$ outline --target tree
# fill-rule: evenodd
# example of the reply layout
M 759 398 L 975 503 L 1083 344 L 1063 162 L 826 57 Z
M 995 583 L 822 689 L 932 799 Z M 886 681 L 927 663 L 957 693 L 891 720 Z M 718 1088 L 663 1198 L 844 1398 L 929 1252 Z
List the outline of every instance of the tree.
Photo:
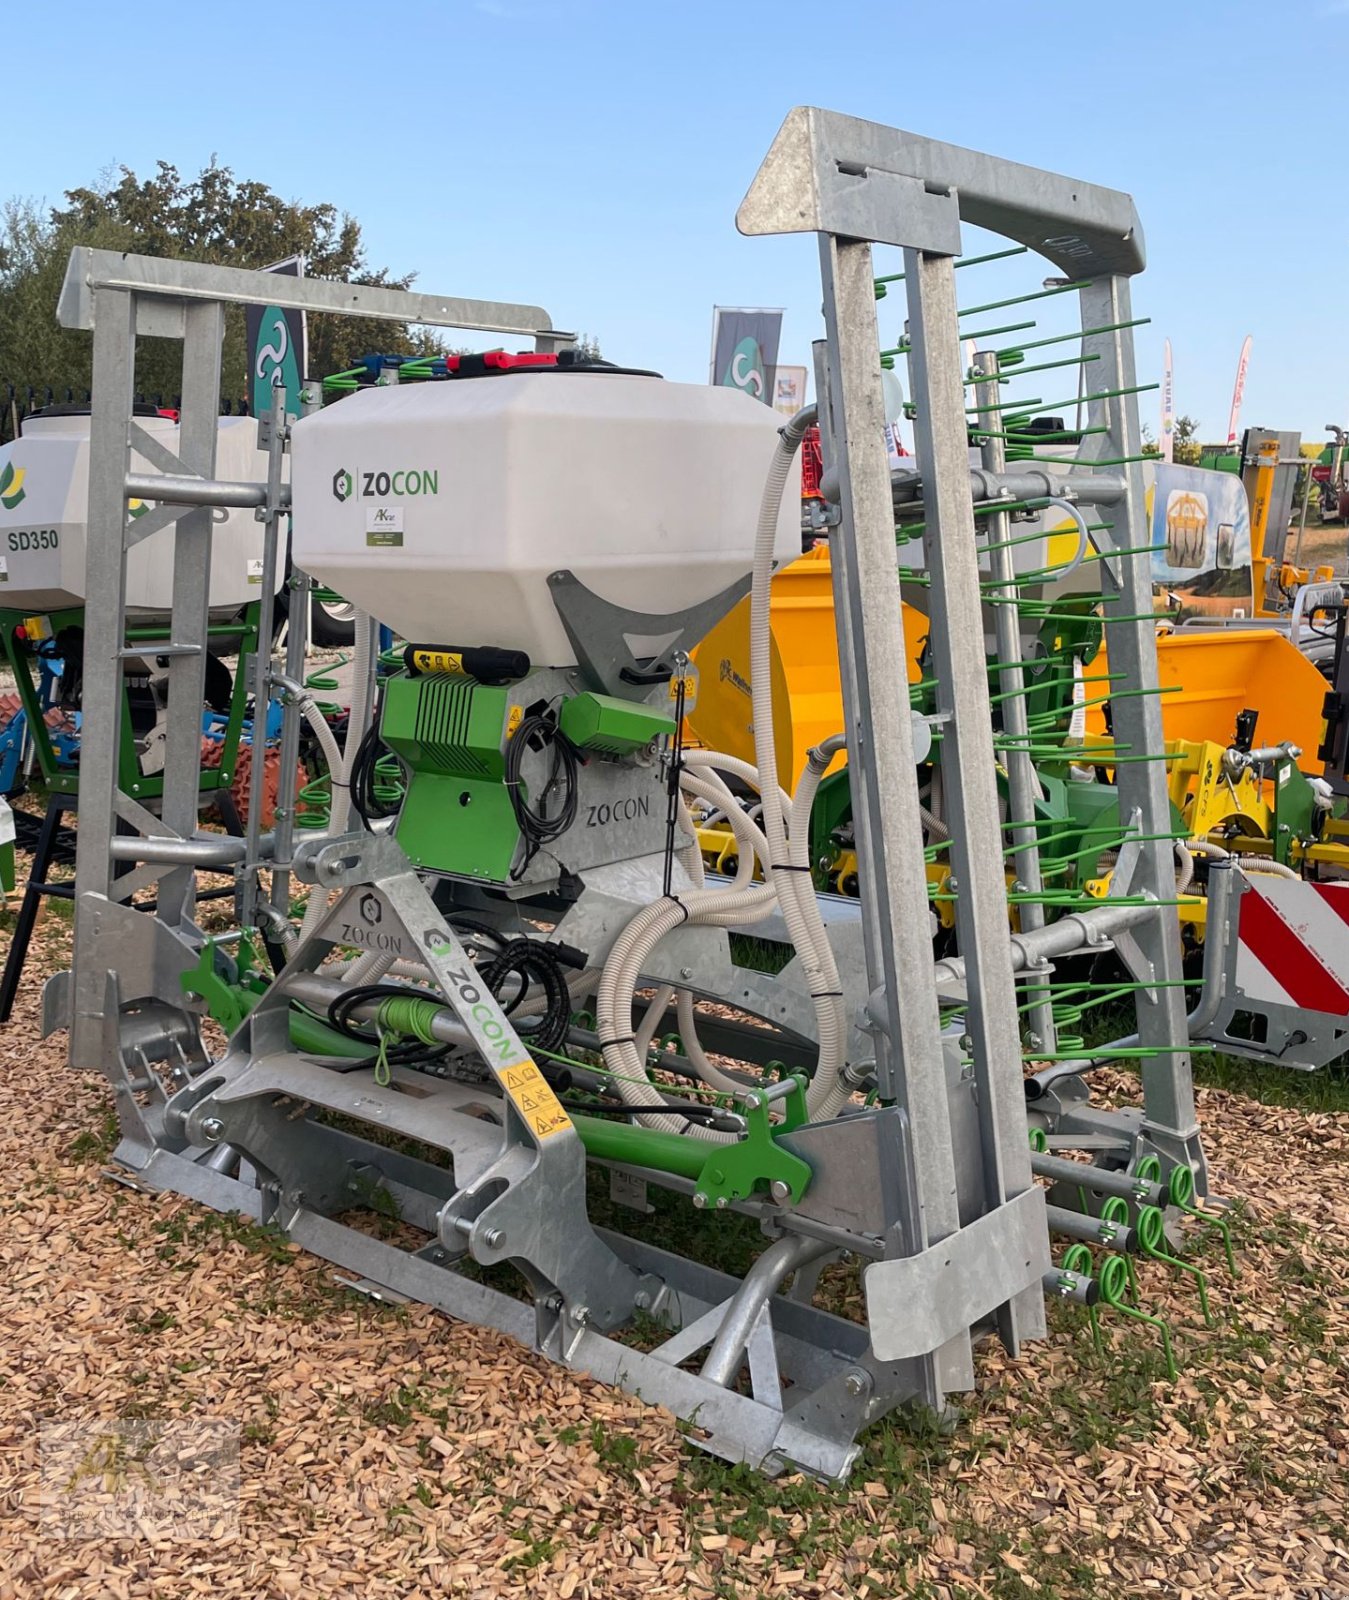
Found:
M 1175 418 L 1173 425 L 1172 446 L 1172 458 L 1175 463 L 1197 465 L 1201 459 L 1201 447 L 1198 441 L 1198 421 L 1187 416 Z M 1141 430 L 1143 443 L 1141 453 L 1145 458 L 1156 459 L 1161 457 L 1161 445 L 1154 440 L 1150 427 L 1143 423 Z
M 23 399 L 30 385 L 43 395 L 49 387 L 62 399 L 69 388 L 82 397 L 90 384 L 91 343 L 87 334 L 58 328 L 55 310 L 70 251 L 76 244 L 256 269 L 299 252 L 306 256 L 309 276 L 343 282 L 407 289 L 415 278 L 369 267 L 358 222 L 330 203 L 308 205 L 285 201 L 262 183 L 237 181 L 230 169 L 213 163 L 188 180 L 172 165 L 161 161 L 154 176 L 143 180 L 125 166 L 96 186 L 67 191 L 65 208 L 45 212 L 31 201 L 11 200 L 0 211 L 0 384 L 13 384 Z M 344 369 L 372 350 L 403 355 L 439 353 L 443 345 L 435 332 L 370 319 L 311 316 L 309 375 L 318 376 Z M 143 340 L 138 345 L 136 391 L 169 398 L 180 390 L 181 346 L 177 341 Z M 223 355 L 222 399 L 237 399 L 247 392 L 242 310 L 229 307 Z
M 1173 428 L 1173 460 L 1177 463 L 1192 465 L 1198 465 L 1201 459 L 1201 448 L 1198 438 L 1199 422 L 1186 414 L 1176 417 Z

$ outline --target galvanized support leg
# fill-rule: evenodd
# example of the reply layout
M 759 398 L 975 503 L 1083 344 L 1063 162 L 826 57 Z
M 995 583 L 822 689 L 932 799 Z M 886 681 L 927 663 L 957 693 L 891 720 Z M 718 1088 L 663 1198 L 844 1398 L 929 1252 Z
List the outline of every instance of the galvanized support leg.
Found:
M 883 985 L 888 999 L 887 1026 L 877 1041 L 881 1094 L 894 1098 L 907 1115 L 912 1137 L 911 1210 L 903 1253 L 914 1253 L 959 1229 L 958 1198 L 935 989 L 931 983 L 930 923 L 912 727 L 906 684 L 906 656 L 881 392 L 871 246 L 820 235 L 826 329 L 837 360 L 829 398 L 842 519 L 834 545 L 849 655 L 843 678 L 854 818 L 861 820 L 858 855 L 868 969 L 872 986 Z M 962 1349 L 928 1362 L 926 1399 L 935 1407 L 942 1401 L 944 1367 L 954 1376 L 970 1359 L 968 1337 Z
M 100 601 L 87 610 L 84 640 L 83 720 L 80 759 L 80 829 L 77 863 L 70 1062 L 78 1068 L 99 1069 L 104 1045 L 101 1017 L 107 977 L 93 964 L 80 904 L 86 894 L 108 895 L 112 886 L 111 841 L 115 831 L 123 705 L 122 645 L 124 641 L 126 504 L 123 486 L 129 463 L 129 429 L 132 416 L 134 377 L 135 299 L 129 291 L 97 290 L 97 315 L 93 333 L 93 391 L 97 397 L 91 416 L 86 592 Z
M 968 449 L 953 262 L 949 256 L 905 250 L 918 465 L 924 482 L 923 510 L 930 575 L 931 650 L 943 723 L 941 764 L 947 809 L 953 824 L 950 857 L 956 885 L 956 928 L 969 988 L 966 1026 L 977 1085 L 985 1203 L 991 1210 L 1032 1184 L 1024 1119 L 1020 1033 L 1007 932 L 1007 906 L 977 544 L 968 481 Z M 1026 1293 L 1020 1314 L 1005 1306 L 999 1317 L 1008 1349 L 1043 1332 L 1043 1303 L 1039 1286 Z

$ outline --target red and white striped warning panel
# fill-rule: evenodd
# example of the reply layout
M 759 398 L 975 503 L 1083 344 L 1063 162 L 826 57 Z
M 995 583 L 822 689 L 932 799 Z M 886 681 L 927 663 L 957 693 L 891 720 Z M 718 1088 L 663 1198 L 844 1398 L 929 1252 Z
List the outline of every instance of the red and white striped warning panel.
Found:
M 1239 989 L 1250 999 L 1338 1016 L 1349 1016 L 1349 883 L 1314 883 L 1258 873 L 1247 876 L 1248 887 L 1240 901 L 1236 979 Z

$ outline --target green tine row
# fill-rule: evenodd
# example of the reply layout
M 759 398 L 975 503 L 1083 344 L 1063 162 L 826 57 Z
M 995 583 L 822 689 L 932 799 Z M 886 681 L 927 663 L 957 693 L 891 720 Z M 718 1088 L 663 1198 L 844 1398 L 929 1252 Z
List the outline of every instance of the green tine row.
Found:
M 1015 246 L 979 256 L 957 258 L 953 264 L 956 269 L 988 263 L 1021 255 L 1028 253 L 1029 246 Z M 877 277 L 872 281 L 878 290 L 889 284 L 906 281 L 904 272 Z
M 1080 290 L 1088 285 L 1090 280 L 1076 280 L 1065 284 L 1037 290 L 1025 294 L 957 310 L 957 317 L 968 316 L 1034 302 Z
M 1140 326 L 1148 325 L 1151 319 L 1147 318 L 1138 318 L 1118 323 L 1095 326 L 1037 340 L 1023 342 L 1009 350 L 997 352 L 1000 362 L 1006 355 L 1015 355 L 1025 350 L 1045 347 Z

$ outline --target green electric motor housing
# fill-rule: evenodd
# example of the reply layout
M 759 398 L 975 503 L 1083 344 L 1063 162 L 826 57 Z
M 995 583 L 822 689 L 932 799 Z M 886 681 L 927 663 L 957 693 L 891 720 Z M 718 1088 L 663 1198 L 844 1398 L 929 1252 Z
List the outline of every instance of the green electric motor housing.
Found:
M 670 716 L 650 706 L 596 693 L 585 693 L 568 698 L 564 703 L 559 714 L 560 731 L 578 748 L 612 756 L 631 754 L 674 732 L 675 724 Z

